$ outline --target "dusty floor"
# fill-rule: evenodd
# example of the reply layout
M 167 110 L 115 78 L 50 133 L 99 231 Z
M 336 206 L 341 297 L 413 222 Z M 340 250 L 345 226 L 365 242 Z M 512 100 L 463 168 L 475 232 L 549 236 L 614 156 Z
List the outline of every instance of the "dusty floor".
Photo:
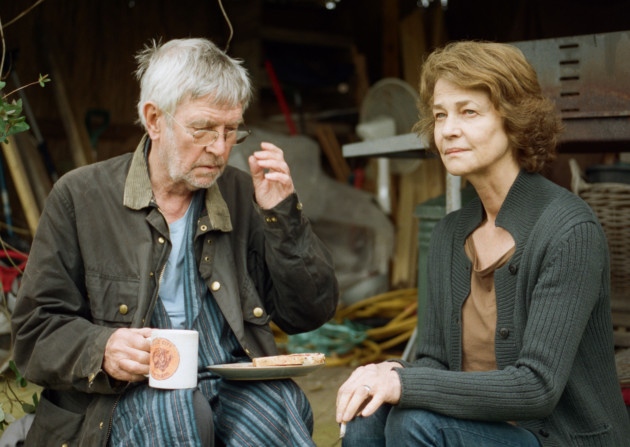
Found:
M 336 444 L 339 434 L 339 427 L 335 420 L 335 404 L 337 391 L 339 387 L 348 377 L 354 368 L 343 366 L 327 366 L 307 376 L 295 378 L 295 381 L 302 387 L 310 401 L 313 409 L 314 419 L 314 430 L 313 439 L 317 447 L 330 447 Z

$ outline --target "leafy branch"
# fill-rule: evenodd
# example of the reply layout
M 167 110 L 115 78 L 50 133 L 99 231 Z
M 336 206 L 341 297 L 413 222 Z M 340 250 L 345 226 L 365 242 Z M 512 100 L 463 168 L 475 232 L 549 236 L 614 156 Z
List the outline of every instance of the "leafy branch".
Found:
M 11 96 L 25 88 L 38 84 L 43 88 L 50 80 L 48 75 L 40 75 L 38 80 L 17 88 L 6 94 L 0 93 L 0 143 L 6 142 L 8 136 L 25 131 L 30 128 L 22 111 L 22 99 L 10 99 Z M 31 397 L 32 402 L 26 402 L 19 397 L 12 385 L 9 375 L 3 371 L 0 375 L 3 380 L 4 387 L 0 392 L 5 398 L 0 405 L 0 430 L 4 430 L 10 423 L 16 420 L 12 413 L 15 405 L 19 404 L 22 411 L 26 414 L 35 412 L 39 402 L 37 391 Z M 4 70 L 6 51 L 6 45 L 2 21 L 0 19 L 0 39 L 2 47 L 0 59 L 0 92 L 7 86 L 2 77 Z M 28 383 L 18 370 L 13 360 L 9 360 L 9 367 L 15 378 L 15 387 L 26 388 Z M 5 25 L 8 26 L 13 24 L 45 0 L 38 0 Z M 8 404 L 8 408 L 4 408 L 4 404 Z M 4 303 L 6 308 L 6 299 Z
M 19 87 L 7 94 L 3 94 L 0 98 L 0 143 L 6 142 L 8 136 L 28 130 L 30 128 L 25 118 L 22 114 L 22 100 L 20 99 L 9 101 L 8 97 L 19 91 L 32 85 L 38 84 L 43 88 L 50 79 L 47 74 L 42 76 L 40 73 L 38 81 Z M 0 19 L 0 38 L 2 45 L 2 54 L 0 60 L 0 73 L 3 73 L 6 51 L 6 45 L 4 35 L 4 27 Z M 37 0 L 35 3 L 25 10 L 12 20 L 4 26 L 8 26 L 14 23 L 44 1 L 45 0 Z M 0 90 L 1 92 L 7 83 L 0 79 Z
M 9 380 L 4 380 L 4 388 L 1 393 L 6 397 L 5 401 L 10 405 L 8 409 L 3 408 L 3 403 L 0 403 L 0 430 L 4 430 L 8 425 L 16 420 L 12 413 L 14 409 L 14 404 L 20 404 L 22 411 L 26 414 L 35 413 L 39 401 L 37 391 L 31 397 L 32 403 L 25 402 L 19 397 L 13 388 Z M 9 367 L 15 376 L 15 385 L 21 388 L 26 388 L 28 384 L 27 380 L 23 377 L 17 368 L 13 360 L 10 360 Z
M 26 118 L 22 114 L 22 99 L 13 100 L 9 102 L 7 98 L 20 90 L 28 87 L 37 84 L 44 88 L 46 82 L 50 82 L 48 75 L 40 75 L 38 81 L 29 83 L 14 90 L 4 95 L 0 99 L 0 119 L 2 126 L 0 129 L 0 143 L 6 142 L 8 136 L 14 134 L 28 130 L 29 126 L 26 122 Z M 0 80 L 0 91 L 6 86 L 5 82 Z

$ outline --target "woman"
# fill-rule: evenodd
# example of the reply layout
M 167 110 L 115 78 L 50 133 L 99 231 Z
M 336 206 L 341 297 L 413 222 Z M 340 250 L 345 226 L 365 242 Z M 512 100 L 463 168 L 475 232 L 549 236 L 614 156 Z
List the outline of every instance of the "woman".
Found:
M 543 97 L 535 71 L 517 48 L 503 44 L 480 42 L 454 42 L 430 55 L 423 66 L 420 83 L 420 119 L 415 129 L 432 141 L 448 172 L 466 179 L 475 189 L 479 197 L 447 216 L 434 228 L 429 251 L 428 304 L 415 362 L 395 360 L 357 368 L 337 392 L 337 421 L 348 425 L 343 445 L 389 445 L 562 446 L 579 445 L 620 446 L 630 443 L 630 425 L 616 376 L 609 297 L 609 263 L 605 235 L 591 209 L 578 197 L 539 174 L 555 158 L 555 145 L 561 126 L 552 103 Z

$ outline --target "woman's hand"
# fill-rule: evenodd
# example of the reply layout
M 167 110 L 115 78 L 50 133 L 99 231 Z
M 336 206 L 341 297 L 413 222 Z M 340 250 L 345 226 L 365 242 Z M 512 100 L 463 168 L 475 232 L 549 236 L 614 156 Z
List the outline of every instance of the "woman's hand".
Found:
M 395 369 L 402 367 L 398 362 L 383 362 L 379 364 L 371 364 L 357 368 L 340 388 L 337 395 L 336 412 L 336 419 L 337 423 L 347 422 L 359 415 L 365 417 L 372 415 L 383 403 L 395 404 L 399 402 L 401 394 L 401 386 L 399 377 Z

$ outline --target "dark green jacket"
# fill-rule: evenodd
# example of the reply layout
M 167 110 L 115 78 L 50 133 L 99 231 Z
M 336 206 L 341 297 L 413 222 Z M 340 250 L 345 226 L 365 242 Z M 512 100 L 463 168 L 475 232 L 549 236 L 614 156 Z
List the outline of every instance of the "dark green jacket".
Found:
M 496 421 L 514 421 L 535 433 L 544 446 L 595 446 L 620 447 L 630 445 L 630 423 L 622 399 L 615 366 L 610 301 L 610 276 L 607 243 L 601 227 L 589 206 L 575 195 L 541 176 L 522 172 L 514 182 L 495 222 L 512 235 L 516 245 L 515 253 L 506 264 L 495 272 L 497 315 L 495 346 L 498 370 L 486 372 L 461 372 L 462 351 L 461 310 L 470 289 L 471 264 L 464 251 L 464 241 L 485 217 L 481 203 L 477 198 L 459 210 L 448 215 L 433 230 L 428 261 L 428 306 L 419 345 L 419 360 L 400 371 L 402 386 L 401 407 L 418 407 L 460 418 Z
M 143 149 L 145 139 L 135 152 L 74 170 L 57 181 L 46 203 L 32 247 L 12 320 L 16 364 L 27 379 L 45 388 L 27 442 L 31 446 L 104 446 L 109 434 L 109 424 L 116 399 L 128 384 L 113 381 L 101 368 L 106 341 L 116 328 L 148 326 L 157 299 L 159 278 L 170 252 L 169 232 L 166 221 L 154 203 Z M 208 213 L 199 220 L 195 237 L 196 260 L 201 273 L 244 351 L 251 357 L 276 354 L 277 350 L 269 322 L 273 321 L 288 334 L 313 330 L 329 320 L 337 309 L 338 287 L 329 253 L 312 231 L 294 194 L 271 210 L 263 211 L 255 205 L 251 176 L 229 165 L 215 184 L 207 190 L 205 205 Z

